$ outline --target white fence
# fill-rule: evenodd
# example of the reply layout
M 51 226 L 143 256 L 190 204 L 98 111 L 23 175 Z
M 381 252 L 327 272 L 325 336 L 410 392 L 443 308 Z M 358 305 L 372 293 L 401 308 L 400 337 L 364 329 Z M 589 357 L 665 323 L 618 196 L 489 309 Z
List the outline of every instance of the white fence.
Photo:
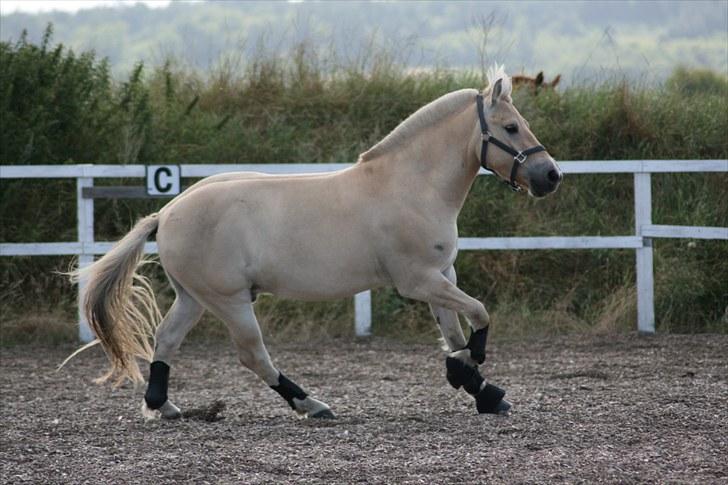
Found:
M 654 294 L 652 238 L 728 239 L 728 228 L 712 227 L 654 225 L 652 221 L 651 173 L 728 172 L 728 160 L 649 160 L 645 161 L 567 161 L 558 163 L 565 174 L 577 174 L 634 173 L 635 234 L 620 236 L 533 237 L 507 237 L 459 238 L 459 250 L 589 249 L 627 248 L 635 250 L 638 306 L 638 330 L 642 333 L 654 333 Z M 79 265 L 89 265 L 96 255 L 104 254 L 113 246 L 112 242 L 96 242 L 94 236 L 94 200 L 88 193 L 96 178 L 145 178 L 145 165 L 1 165 L 0 179 L 22 179 L 75 178 L 77 182 L 77 208 L 78 240 L 74 242 L 24 243 L 0 243 L 0 256 L 59 255 L 79 255 Z M 201 177 L 232 171 L 255 171 L 271 173 L 310 173 L 340 170 L 350 164 L 246 164 L 242 165 L 181 165 L 181 177 Z M 371 335 L 371 293 L 366 291 L 355 295 L 355 331 L 358 336 Z M 92 335 L 83 317 L 79 312 L 79 336 L 82 341 L 90 341 Z M 156 243 L 147 243 L 145 250 L 151 253 L 157 252 Z M 79 300 L 84 291 L 79 287 Z M 481 176 L 491 174 L 481 170 Z

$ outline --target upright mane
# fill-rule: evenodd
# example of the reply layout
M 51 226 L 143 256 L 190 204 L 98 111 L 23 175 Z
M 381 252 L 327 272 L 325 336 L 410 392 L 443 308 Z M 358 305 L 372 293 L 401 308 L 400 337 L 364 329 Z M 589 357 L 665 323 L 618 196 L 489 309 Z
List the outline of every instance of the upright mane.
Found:
M 485 91 L 489 91 L 495 84 L 498 80 L 502 80 L 501 96 L 510 97 L 512 90 L 512 78 L 506 74 L 504 65 L 499 65 L 496 63 L 488 69 L 487 75 L 488 81 L 488 87 Z
M 367 151 L 361 154 L 359 160 L 363 162 L 376 158 L 390 151 L 423 129 L 430 126 L 447 117 L 460 111 L 473 102 L 478 91 L 474 89 L 462 89 L 444 95 L 422 107 L 415 112 L 398 125 L 393 131 Z

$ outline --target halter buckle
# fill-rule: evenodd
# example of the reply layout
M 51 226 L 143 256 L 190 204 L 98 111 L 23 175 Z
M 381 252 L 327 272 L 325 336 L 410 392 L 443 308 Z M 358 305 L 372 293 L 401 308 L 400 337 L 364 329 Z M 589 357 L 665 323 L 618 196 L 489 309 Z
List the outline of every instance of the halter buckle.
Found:
M 520 165 L 522 165 L 526 160 L 528 155 L 527 155 L 522 152 L 518 152 L 514 157 L 514 161 Z
M 483 132 L 481 136 L 483 141 L 489 141 L 492 134 L 488 131 L 484 132 Z

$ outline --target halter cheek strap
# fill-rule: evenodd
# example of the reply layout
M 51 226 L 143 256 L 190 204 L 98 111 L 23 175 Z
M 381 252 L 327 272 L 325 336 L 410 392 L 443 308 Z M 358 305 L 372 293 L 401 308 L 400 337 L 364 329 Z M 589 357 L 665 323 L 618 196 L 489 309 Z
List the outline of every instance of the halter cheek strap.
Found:
M 522 151 L 517 151 L 512 147 L 494 137 L 489 131 L 484 111 L 484 99 L 483 95 L 479 93 L 476 97 L 477 108 L 480 124 L 482 136 L 482 141 L 480 161 L 482 167 L 496 175 L 501 176 L 496 172 L 487 166 L 487 161 L 486 159 L 488 144 L 492 143 L 514 157 L 514 162 L 511 169 L 510 180 L 502 179 L 515 191 L 520 191 L 521 187 L 515 182 L 516 175 L 519 167 L 525 163 L 528 156 L 541 151 L 545 151 L 545 148 L 540 144 Z

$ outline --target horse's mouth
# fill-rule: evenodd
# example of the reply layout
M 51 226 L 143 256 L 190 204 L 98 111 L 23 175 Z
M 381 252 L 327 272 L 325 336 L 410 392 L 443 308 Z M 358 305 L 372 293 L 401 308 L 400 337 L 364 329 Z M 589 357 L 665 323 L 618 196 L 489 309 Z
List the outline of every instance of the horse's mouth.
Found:
M 560 184 L 557 184 L 551 187 L 540 187 L 532 185 L 528 188 L 529 195 L 535 198 L 543 198 L 557 191 Z

